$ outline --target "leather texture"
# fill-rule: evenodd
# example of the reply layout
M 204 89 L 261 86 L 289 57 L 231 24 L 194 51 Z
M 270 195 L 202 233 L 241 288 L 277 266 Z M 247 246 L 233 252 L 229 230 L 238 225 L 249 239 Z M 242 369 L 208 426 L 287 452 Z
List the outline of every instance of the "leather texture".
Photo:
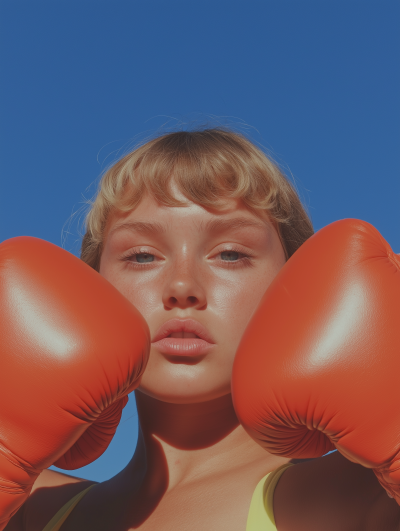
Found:
M 53 464 L 66 469 L 78 468 L 92 462 L 104 452 L 113 437 L 129 392 L 138 386 L 147 362 L 150 340 L 147 324 L 137 310 L 109 283 L 96 272 L 73 255 L 45 241 L 28 237 L 20 237 L 3 242 L 0 246 L 0 338 L 1 343 L 0 400 L 0 529 L 3 529 L 8 520 L 28 496 L 34 481 L 41 470 Z
M 336 222 L 322 229 L 311 238 L 290 258 L 268 289 L 245 332 L 234 362 L 232 385 L 234 405 L 240 421 L 251 436 L 271 453 L 292 458 L 307 458 L 321 456 L 335 447 L 349 460 L 373 469 L 381 484 L 400 504 L 400 399 L 399 386 L 400 364 L 400 260 L 377 230 L 366 222 L 350 219 Z

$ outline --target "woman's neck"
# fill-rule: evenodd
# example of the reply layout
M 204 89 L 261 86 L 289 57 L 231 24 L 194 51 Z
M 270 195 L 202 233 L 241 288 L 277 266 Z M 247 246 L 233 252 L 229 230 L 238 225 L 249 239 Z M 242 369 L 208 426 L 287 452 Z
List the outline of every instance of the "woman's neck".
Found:
M 238 422 L 232 403 L 231 396 L 227 395 L 208 402 L 189 404 L 175 404 L 162 402 L 137 391 L 136 396 L 140 426 L 140 431 L 137 449 L 135 455 L 126 471 L 134 474 L 136 478 L 142 477 L 141 488 L 149 489 L 149 495 L 159 496 L 162 491 L 171 490 L 176 486 L 226 473 L 235 468 L 248 467 L 252 464 L 268 467 L 271 460 L 271 471 L 275 466 L 275 461 L 280 459 L 267 453 L 252 440 Z

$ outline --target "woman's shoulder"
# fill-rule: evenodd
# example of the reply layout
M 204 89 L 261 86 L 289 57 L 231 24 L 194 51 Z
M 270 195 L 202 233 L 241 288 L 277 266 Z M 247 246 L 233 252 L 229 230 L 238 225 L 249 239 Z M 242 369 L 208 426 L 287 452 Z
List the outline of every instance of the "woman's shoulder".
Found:
M 6 527 L 4 531 L 42 531 L 45 526 L 58 510 L 74 496 L 95 482 L 75 477 L 62 473 L 50 470 L 44 470 L 39 476 L 34 484 L 30 495 L 24 504 Z
M 310 531 L 323 529 L 327 531 L 339 529 L 343 531 L 357 529 L 366 529 L 370 530 L 381 529 L 397 529 L 395 523 L 400 510 L 394 500 L 390 500 L 379 484 L 372 470 L 350 462 L 337 451 L 329 455 L 297 464 L 284 472 L 276 488 L 274 496 L 274 512 L 278 529 L 284 529 L 300 531 L 305 530 Z
M 31 493 L 31 495 L 37 490 L 41 488 L 47 488 L 56 487 L 68 484 L 69 485 L 78 483 L 87 482 L 85 479 L 68 475 L 68 474 L 46 469 L 41 472 L 34 484 Z

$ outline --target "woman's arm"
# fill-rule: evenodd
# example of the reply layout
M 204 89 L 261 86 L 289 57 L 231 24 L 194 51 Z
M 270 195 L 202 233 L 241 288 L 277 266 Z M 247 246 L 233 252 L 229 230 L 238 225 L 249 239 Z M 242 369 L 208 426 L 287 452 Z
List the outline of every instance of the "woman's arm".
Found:
M 74 496 L 94 482 L 71 476 L 66 474 L 48 470 L 44 470 L 38 477 L 33 486 L 30 496 L 6 526 L 4 531 L 42 531 L 45 526 L 59 509 Z
M 400 447 L 398 433 L 400 418 L 400 403 L 398 389 L 398 375 L 400 370 L 398 317 L 400 310 L 400 261 L 380 234 L 369 224 L 356 220 L 342 220 L 324 228 L 306 242 L 285 265 L 269 288 L 248 326 L 237 352 L 233 369 L 232 392 L 236 413 L 244 428 L 270 453 L 288 457 L 311 457 L 323 455 L 335 447 L 350 460 L 364 466 L 365 470 L 349 463 L 338 455 L 325 460 L 339 461 L 325 472 L 318 462 L 303 465 L 305 469 L 322 468 L 302 488 L 302 478 L 296 482 L 292 497 L 302 500 L 294 512 L 288 505 L 295 522 L 302 507 L 309 507 L 308 500 L 314 500 L 315 520 L 326 531 L 330 521 L 335 523 L 334 529 L 380 529 L 386 531 L 399 525 L 398 509 L 384 491 L 390 492 L 400 506 Z M 285 474 L 287 482 L 302 472 L 292 471 Z M 379 488 L 370 471 L 372 467 L 383 489 Z M 336 521 L 344 515 L 348 516 L 348 525 Z M 278 507 L 282 519 L 291 516 Z M 377 519 L 387 519 L 385 526 Z
M 128 393 L 138 385 L 146 364 L 149 347 L 149 333 L 147 324 L 137 310 L 105 279 L 71 254 L 45 241 L 28 237 L 9 239 L 0 245 L 0 330 L 1 344 L 0 421 L 2 436 L 0 443 L 0 531 L 4 529 L 14 512 L 25 502 L 34 483 L 42 470 L 53 464 L 64 469 L 79 468 L 95 460 L 105 451 L 117 428 Z
M 400 508 L 394 500 L 389 498 L 371 470 L 351 462 L 336 452 L 327 456 L 302 463 L 288 469 L 283 475 L 276 488 L 274 499 L 274 510 L 278 531 L 400 531 Z

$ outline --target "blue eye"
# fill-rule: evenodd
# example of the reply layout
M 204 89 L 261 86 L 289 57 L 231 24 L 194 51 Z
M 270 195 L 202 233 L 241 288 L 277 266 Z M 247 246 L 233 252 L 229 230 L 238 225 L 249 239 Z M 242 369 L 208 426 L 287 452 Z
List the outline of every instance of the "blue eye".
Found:
M 149 263 L 154 261 L 154 255 L 147 253 L 139 253 L 135 255 L 137 263 Z
M 240 257 L 240 253 L 239 253 L 235 251 L 224 251 L 222 252 L 221 253 L 221 259 L 225 261 L 238 261 Z

